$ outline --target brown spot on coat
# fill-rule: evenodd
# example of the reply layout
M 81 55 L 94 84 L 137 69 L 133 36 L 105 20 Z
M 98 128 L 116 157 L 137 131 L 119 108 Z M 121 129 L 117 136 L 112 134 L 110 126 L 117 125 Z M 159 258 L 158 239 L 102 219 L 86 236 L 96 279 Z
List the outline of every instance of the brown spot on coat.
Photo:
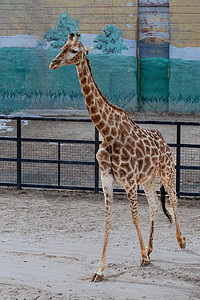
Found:
M 88 95 L 91 89 L 89 85 L 85 85 L 83 88 L 83 91 L 85 95 Z
M 108 115 L 108 121 L 110 126 L 116 125 L 115 124 L 115 122 L 113 113 L 110 113 L 109 117 Z
M 123 146 L 121 142 L 117 141 L 114 141 L 113 146 L 113 152 L 117 154 L 120 154 L 120 151 L 122 147 Z
M 90 106 L 92 102 L 93 96 L 93 95 L 91 92 L 86 98 L 86 103 Z
M 152 175 L 155 170 L 155 167 L 152 166 L 147 172 L 147 176 L 148 176 Z
M 84 85 L 86 84 L 87 80 L 86 76 L 85 78 L 84 76 L 81 80 L 81 84 Z
M 140 149 L 136 148 L 136 153 L 137 159 L 143 158 L 143 154 Z
M 117 123 L 118 122 L 122 119 L 121 118 L 120 115 L 117 113 L 116 114 L 115 112 L 114 117 Z
M 127 172 L 131 172 L 131 168 L 129 163 L 121 163 L 121 168 L 125 169 Z
M 104 109 L 106 114 L 108 115 L 109 111 L 108 107 L 105 105 Z
M 121 168 L 120 169 L 118 172 L 120 178 L 124 178 L 126 175 L 127 174 L 125 170 Z
M 122 150 L 122 155 L 124 156 L 125 160 L 129 160 L 130 155 L 129 154 L 127 150 L 123 147 Z M 123 158 L 123 160 L 124 160 L 124 159 Z
M 133 178 L 134 174 L 133 172 L 132 172 L 128 174 L 126 178 L 127 180 L 128 181 L 129 181 Z
M 159 164 L 158 163 L 158 157 L 156 156 L 157 157 L 152 157 L 152 163 L 155 165 Z
M 144 159 L 144 163 L 143 172 L 146 173 L 148 169 L 149 169 L 151 165 L 150 164 L 150 157 L 148 156 L 147 155 Z
M 156 145 L 158 149 L 159 147 L 159 142 L 156 140 L 154 140 L 154 141 Z
M 97 125 L 97 129 L 100 130 L 104 128 L 105 127 L 105 123 L 102 119 Z
M 129 134 L 125 127 L 123 123 L 120 123 L 119 126 L 119 131 L 127 136 L 129 135 Z
M 145 139 L 142 141 L 146 144 L 144 145 L 151 146 L 149 142 L 149 140 Z
M 115 127 L 111 127 L 111 135 L 116 136 L 117 132 Z
M 127 138 L 127 143 L 129 143 L 131 147 L 135 147 L 135 141 L 130 137 Z
M 130 163 L 132 167 L 132 169 L 135 169 L 137 159 L 136 156 L 132 156 L 130 162 Z
M 100 161 L 99 165 L 101 169 L 102 170 L 106 170 L 110 168 L 110 164 L 108 162 Z
M 126 140 L 127 136 L 123 130 L 120 135 L 120 141 L 124 144 Z
M 106 122 L 107 120 L 107 116 L 104 110 L 102 113 L 102 117 Z
M 146 146 L 146 155 L 150 155 L 151 153 L 151 148 L 148 146 Z
M 97 106 L 93 106 L 90 108 L 91 114 L 94 114 L 98 112 L 98 107 Z
M 116 173 L 117 169 L 118 171 L 119 165 L 116 165 L 116 164 L 112 162 L 112 168 Z
M 140 173 L 143 167 L 143 162 L 144 164 L 143 159 L 138 159 L 138 170 Z
M 103 108 L 104 104 L 103 98 L 102 100 L 101 97 L 98 101 L 98 104 L 100 108 Z
M 158 149 L 156 148 L 151 148 L 151 156 L 155 156 L 158 155 Z
M 94 92 L 95 88 L 93 84 L 91 84 L 91 89 L 94 94 Z
M 128 122 L 124 121 L 123 123 L 127 131 L 130 132 L 132 128 L 131 124 Z
M 101 131 L 101 133 L 105 136 L 109 135 L 110 131 L 110 128 L 107 124 Z
M 131 132 L 132 139 L 133 138 L 136 142 L 138 139 L 138 137 L 135 133 L 133 129 Z
M 119 166 L 120 162 L 119 156 L 117 155 L 112 155 L 111 158 L 112 163 L 114 163 Z
M 136 145 L 136 147 L 140 149 L 141 150 L 143 154 L 145 154 L 145 150 L 144 145 L 142 141 L 143 140 L 139 140 Z
M 129 143 L 126 143 L 124 146 L 128 152 L 132 155 L 135 154 L 135 150 L 133 145 L 132 147 Z
M 96 114 L 92 116 L 92 119 L 94 123 L 98 123 L 99 122 L 101 118 L 99 114 Z
M 112 143 L 114 139 L 112 135 L 110 135 L 106 137 L 106 140 L 108 144 L 111 144 Z
M 83 75 L 86 76 L 87 74 L 87 69 L 85 65 L 83 68 Z

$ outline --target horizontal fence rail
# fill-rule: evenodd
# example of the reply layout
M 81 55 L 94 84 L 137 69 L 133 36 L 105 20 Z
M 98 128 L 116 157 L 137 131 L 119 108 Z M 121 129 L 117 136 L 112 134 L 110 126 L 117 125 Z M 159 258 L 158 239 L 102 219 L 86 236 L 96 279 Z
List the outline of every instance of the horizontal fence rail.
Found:
M 96 154 L 99 148 L 99 133 L 95 127 L 94 140 L 49 138 L 40 137 L 34 138 L 23 137 L 22 132 L 22 121 L 42 121 L 43 125 L 46 122 L 56 122 L 91 123 L 90 119 L 71 118 L 39 117 L 24 117 L 0 115 L 0 121 L 11 121 L 16 122 L 16 134 L 7 136 L 0 131 L 0 163 L 1 169 L 0 186 L 16 186 L 18 190 L 23 187 L 65 189 L 76 190 L 90 190 L 96 193 L 102 190 L 99 178 L 99 169 Z M 189 196 L 200 196 L 200 144 L 181 143 L 181 131 L 184 126 L 198 126 L 200 131 L 200 122 L 180 122 L 158 121 L 134 121 L 138 124 L 145 124 L 162 125 L 167 126 L 171 125 L 176 127 L 176 142 L 167 144 L 171 147 L 175 149 L 176 167 L 176 190 L 178 198 L 180 195 Z M 182 149 L 190 151 L 183 160 L 187 159 L 185 163 L 182 163 Z M 116 186 L 114 191 L 123 191 L 122 187 Z M 138 185 L 138 193 L 145 192 Z M 63 158 L 68 151 L 70 159 Z M 80 159 L 74 159 L 74 157 L 80 157 Z M 34 147 L 34 154 L 31 153 Z M 12 147 L 8 146 L 10 142 Z M 38 157 L 41 151 L 41 157 Z

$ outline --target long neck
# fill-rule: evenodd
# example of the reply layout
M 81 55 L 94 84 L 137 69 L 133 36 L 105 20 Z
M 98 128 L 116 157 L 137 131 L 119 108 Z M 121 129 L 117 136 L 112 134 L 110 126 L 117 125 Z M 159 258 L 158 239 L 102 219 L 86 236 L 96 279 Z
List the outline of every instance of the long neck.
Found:
M 91 72 L 91 68 L 88 60 L 85 55 L 82 61 L 80 64 L 76 65 L 78 73 L 80 83 L 82 91 L 86 106 L 93 122 L 105 140 L 112 141 L 111 133 L 113 137 L 116 133 L 116 129 L 112 128 L 112 124 L 114 127 L 114 114 L 113 109 L 106 99 L 102 94 L 94 80 Z

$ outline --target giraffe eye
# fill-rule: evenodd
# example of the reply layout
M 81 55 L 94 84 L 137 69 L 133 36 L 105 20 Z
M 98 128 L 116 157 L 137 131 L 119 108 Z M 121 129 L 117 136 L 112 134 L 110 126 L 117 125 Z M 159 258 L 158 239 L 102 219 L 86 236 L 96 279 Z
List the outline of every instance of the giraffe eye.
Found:
M 73 49 L 72 52 L 73 53 L 75 54 L 79 51 L 77 49 Z

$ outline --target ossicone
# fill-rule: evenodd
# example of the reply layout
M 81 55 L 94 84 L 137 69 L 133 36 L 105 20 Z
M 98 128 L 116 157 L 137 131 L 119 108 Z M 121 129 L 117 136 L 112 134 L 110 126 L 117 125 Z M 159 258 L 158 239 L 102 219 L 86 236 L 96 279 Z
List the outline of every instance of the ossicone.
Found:
M 68 37 L 68 41 L 73 41 L 74 33 L 70 33 Z
M 80 33 L 76 33 L 75 39 L 74 42 L 75 44 L 77 42 L 81 34 Z

